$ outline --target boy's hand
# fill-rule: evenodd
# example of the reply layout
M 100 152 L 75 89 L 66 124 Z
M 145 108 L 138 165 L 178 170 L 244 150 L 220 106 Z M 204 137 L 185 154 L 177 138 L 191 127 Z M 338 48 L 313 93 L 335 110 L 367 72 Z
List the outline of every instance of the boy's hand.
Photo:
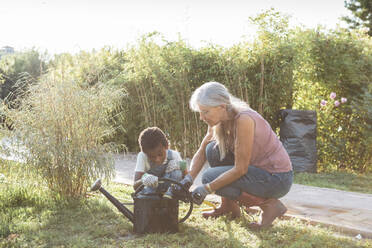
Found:
M 155 188 L 158 186 L 158 177 L 147 173 L 146 173 L 142 176 L 141 180 L 144 186 L 147 186 Z
M 180 167 L 177 161 L 170 161 L 167 166 L 165 172 L 166 173 L 172 172 L 172 171 L 176 170 L 180 170 Z
M 179 161 L 170 161 L 168 164 L 165 172 L 167 173 L 171 172 L 175 170 L 181 170 L 182 172 L 186 170 L 187 168 L 187 162 L 183 160 Z

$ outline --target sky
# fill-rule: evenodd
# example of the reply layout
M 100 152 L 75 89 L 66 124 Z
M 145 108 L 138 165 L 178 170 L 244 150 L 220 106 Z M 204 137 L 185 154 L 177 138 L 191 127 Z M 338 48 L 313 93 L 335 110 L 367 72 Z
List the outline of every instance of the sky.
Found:
M 179 36 L 192 46 L 197 48 L 209 43 L 229 47 L 243 40 L 255 36 L 255 27 L 249 23 L 248 18 L 272 7 L 284 14 L 290 15 L 292 25 L 301 25 L 311 28 L 322 25 L 328 28 L 335 28 L 338 22 L 342 26 L 347 26 L 340 20 L 341 16 L 351 14 L 344 6 L 344 0 L 244 0 L 0 0 L 0 47 L 11 46 L 18 50 L 28 49 L 33 47 L 51 54 L 66 52 L 74 53 L 84 50 L 100 49 L 105 46 L 111 46 L 117 48 L 124 48 L 128 45 L 133 44 L 144 34 L 155 31 L 162 33 L 168 41 L 177 40 Z

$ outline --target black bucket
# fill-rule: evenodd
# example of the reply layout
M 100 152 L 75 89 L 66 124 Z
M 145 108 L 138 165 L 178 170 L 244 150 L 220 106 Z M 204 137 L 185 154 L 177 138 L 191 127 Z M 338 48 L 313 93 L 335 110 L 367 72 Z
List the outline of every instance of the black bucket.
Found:
M 134 220 L 135 218 L 134 226 L 134 232 L 139 234 L 150 233 L 174 233 L 178 232 L 178 221 L 179 205 L 178 200 L 158 197 L 159 196 L 145 196 L 139 195 L 134 198 Z

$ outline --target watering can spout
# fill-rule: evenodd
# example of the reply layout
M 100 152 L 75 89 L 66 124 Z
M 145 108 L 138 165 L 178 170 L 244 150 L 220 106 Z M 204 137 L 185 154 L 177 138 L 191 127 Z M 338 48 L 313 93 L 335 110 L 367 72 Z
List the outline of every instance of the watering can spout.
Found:
M 92 185 L 90 191 L 95 191 L 99 190 L 100 187 L 101 189 L 102 182 L 101 184 L 101 179 L 97 179 Z
M 133 223 L 134 223 L 134 214 L 120 202 L 103 188 L 102 186 L 101 179 L 97 179 L 93 184 L 90 189 L 91 191 L 95 191 L 99 190 L 118 210 L 122 213 Z

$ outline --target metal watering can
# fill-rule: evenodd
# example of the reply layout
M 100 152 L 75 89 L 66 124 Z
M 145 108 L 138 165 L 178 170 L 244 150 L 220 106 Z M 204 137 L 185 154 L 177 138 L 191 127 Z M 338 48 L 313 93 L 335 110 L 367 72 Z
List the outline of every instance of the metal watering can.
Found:
M 175 197 L 175 199 L 164 198 L 161 193 L 157 193 L 145 194 L 141 192 L 144 186 L 142 185 L 131 195 L 134 201 L 134 211 L 133 213 L 119 201 L 104 189 L 101 184 L 101 180 L 99 178 L 91 187 L 91 191 L 95 191 L 99 190 L 119 211 L 133 223 L 133 231 L 138 234 L 155 233 L 173 233 L 178 232 L 178 223 L 184 222 L 190 215 L 193 209 L 193 202 L 191 193 L 178 182 L 168 178 L 159 178 L 159 183 L 164 182 L 169 182 L 172 187 L 176 185 L 180 186 L 184 193 L 179 198 Z M 189 203 L 190 205 L 188 212 L 182 219 L 178 220 L 179 206 L 179 199 Z

